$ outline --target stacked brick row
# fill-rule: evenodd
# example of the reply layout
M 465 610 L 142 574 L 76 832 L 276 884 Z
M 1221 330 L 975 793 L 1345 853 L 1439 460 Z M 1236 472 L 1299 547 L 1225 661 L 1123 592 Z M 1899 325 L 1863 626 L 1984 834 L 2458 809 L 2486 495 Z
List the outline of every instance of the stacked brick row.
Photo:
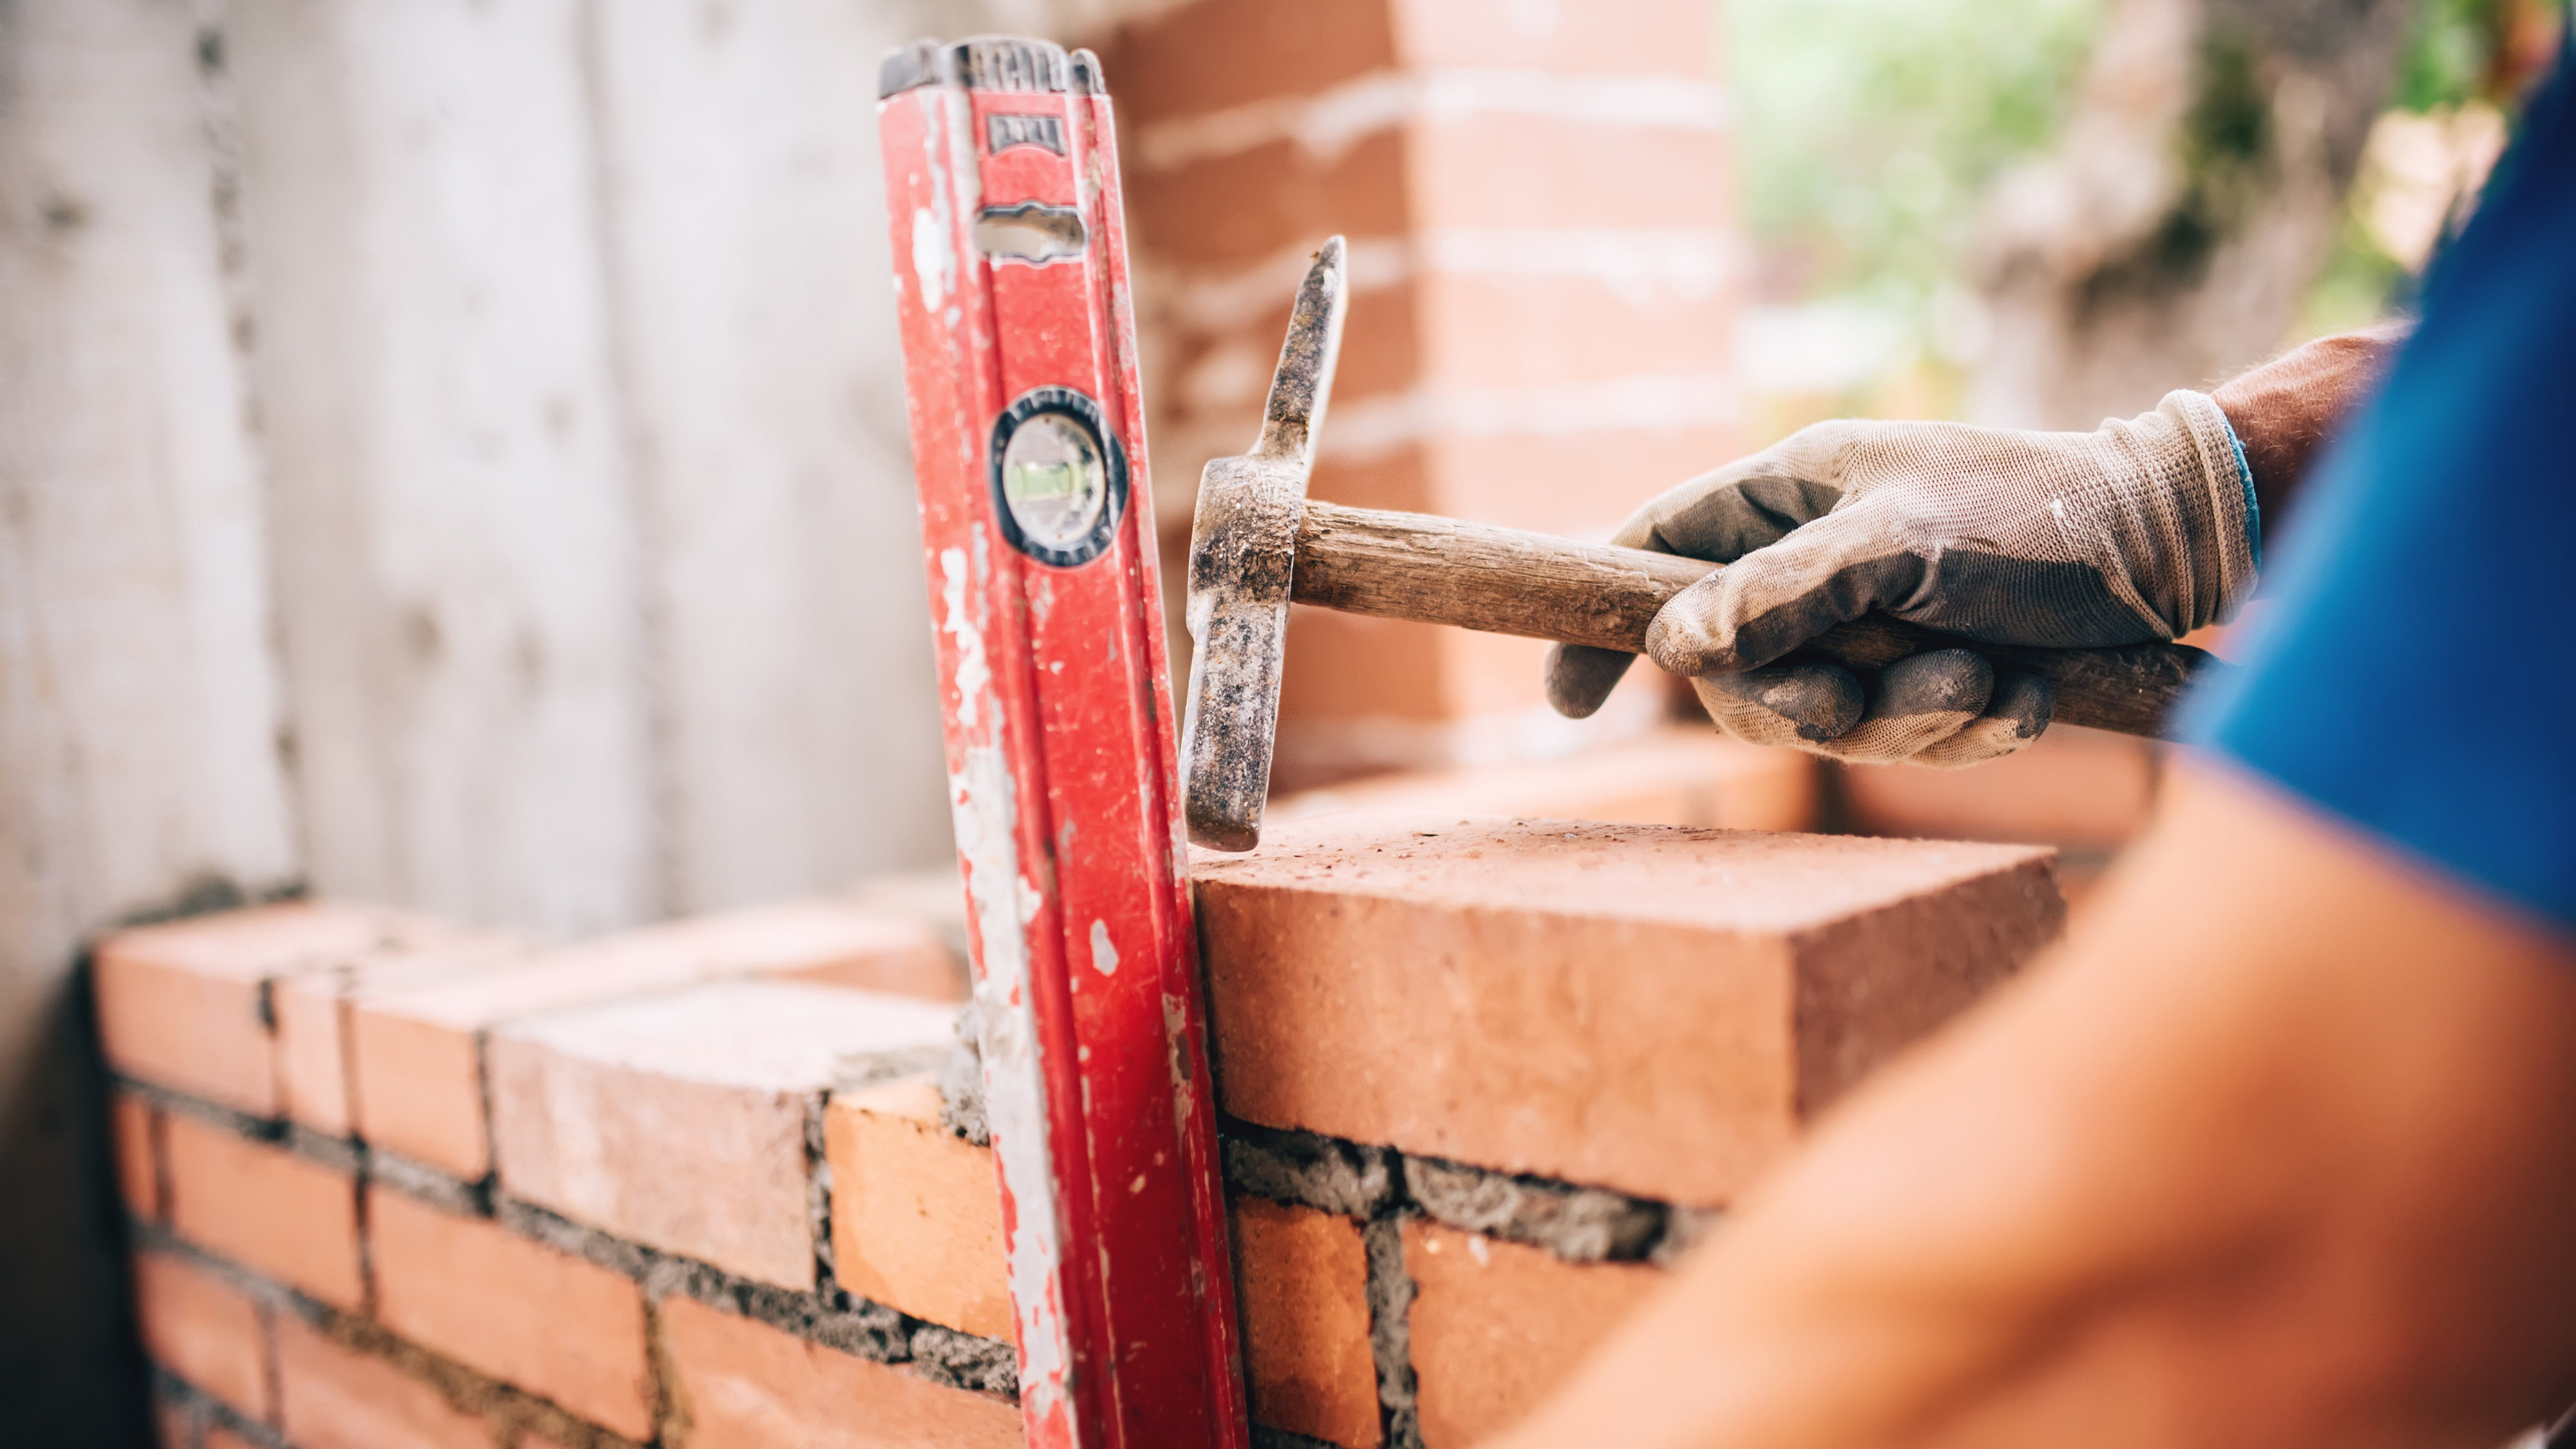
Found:
M 1731 329 L 1740 258 L 1712 21 L 1707 0 L 1199 0 L 1148 10 L 1100 47 L 1119 115 L 1151 399 L 1157 517 L 1178 560 L 1202 463 L 1249 445 L 1306 258 L 1328 234 L 1349 237 L 1351 309 L 1312 486 L 1315 496 L 1355 505 L 1420 510 L 1545 531 L 1600 537 L 1648 497 L 1741 451 Z M 1601 736 L 1614 720 L 1579 731 L 1547 713 L 1538 689 L 1539 646 L 1527 641 L 1298 609 L 1291 625 L 1277 746 L 1282 780 L 1317 781 L 1359 770 L 1526 759 Z M 1653 713 L 1652 690 L 1631 688 L 1616 705 Z
M 131 931 L 104 943 L 98 968 L 144 1329 L 176 1445 L 722 1446 L 995 1444 L 1016 1441 L 993 1169 L 950 1054 L 956 970 L 931 932 L 846 906 L 814 905 L 710 918 L 547 953 L 351 907 L 283 907 Z M 2062 915 L 2045 853 L 2019 847 L 1380 815 L 1286 824 L 1260 853 L 1195 865 L 1256 1437 L 1272 1446 L 1459 1446 L 1508 1421 L 1659 1280 L 1663 1266 L 1862 1071 L 1969 1002 L 2052 935 Z
M 876 1163 L 833 1172 L 857 1113 L 947 1057 L 963 978 L 930 927 L 828 902 L 719 915 L 548 952 L 364 907 L 287 905 L 128 931 L 103 942 L 96 963 L 102 1041 L 119 1080 L 114 1107 L 122 1192 L 134 1228 L 137 1309 L 171 1447 L 540 1446 L 1014 1443 L 1018 1433 L 1005 1316 L 949 1290 L 937 1253 L 999 1258 L 991 1184 L 928 1217 Z

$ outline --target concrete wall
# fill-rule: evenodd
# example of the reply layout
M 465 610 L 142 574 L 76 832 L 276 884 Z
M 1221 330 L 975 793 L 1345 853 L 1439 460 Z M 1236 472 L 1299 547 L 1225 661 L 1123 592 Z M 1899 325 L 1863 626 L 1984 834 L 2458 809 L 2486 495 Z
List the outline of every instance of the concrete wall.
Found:
M 0 1175 L 0 1397 L 25 1443 L 138 1443 L 145 1431 L 110 1249 L 76 959 L 91 932 L 137 915 L 309 888 L 555 937 L 838 884 L 870 871 L 937 862 L 948 848 L 872 122 L 877 59 L 911 35 L 1099 23 L 1113 6 L 962 0 L 28 0 L 0 8 Z

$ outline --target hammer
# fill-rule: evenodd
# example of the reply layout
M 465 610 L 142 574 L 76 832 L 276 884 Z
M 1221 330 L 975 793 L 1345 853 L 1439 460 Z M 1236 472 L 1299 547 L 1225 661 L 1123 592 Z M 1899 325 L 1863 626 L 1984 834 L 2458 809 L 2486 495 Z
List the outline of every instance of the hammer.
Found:
M 1720 567 L 1704 561 L 1410 513 L 1350 508 L 1304 497 L 1326 406 L 1346 307 L 1344 242 L 1336 236 L 1324 243 L 1300 287 L 1253 451 L 1207 462 L 1198 491 L 1188 571 L 1186 622 L 1195 644 L 1181 745 L 1188 837 L 1208 849 L 1243 852 L 1257 845 L 1270 774 L 1289 603 L 1642 654 L 1649 624 L 1667 600 Z M 1928 648 L 1970 647 L 2002 666 L 2040 675 L 2054 687 L 2054 720 L 2147 737 L 2156 737 L 2172 705 L 2211 656 L 2193 647 L 2163 642 L 2099 649 L 2048 649 L 1971 641 L 1874 613 L 1830 629 L 1788 657 L 1824 659 L 1866 673 Z

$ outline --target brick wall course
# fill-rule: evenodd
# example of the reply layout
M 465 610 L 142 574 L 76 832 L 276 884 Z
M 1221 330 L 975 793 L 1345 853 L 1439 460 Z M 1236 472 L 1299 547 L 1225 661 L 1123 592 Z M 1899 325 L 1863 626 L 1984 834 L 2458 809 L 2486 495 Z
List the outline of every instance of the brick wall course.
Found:
M 245 1139 L 231 1130 L 185 1112 L 163 1114 L 170 1226 L 182 1239 L 254 1269 L 332 1306 L 355 1310 L 363 1300 L 355 1181 L 350 1174 L 275 1145 Z
M 1256 1198 L 1238 1199 L 1232 1217 L 1250 1405 L 1254 1421 L 1352 1449 L 1374 1449 L 1382 1442 L 1376 1375 L 1372 1359 L 1367 1254 L 1359 1225 L 1348 1218 Z
M 1099 48 L 1121 116 L 1133 124 L 1234 109 L 1259 102 L 1299 97 L 1384 68 L 1396 60 L 1394 28 L 1383 0 L 1198 0 L 1123 26 Z
M 1426 822 L 1415 832 L 1321 821 L 1283 823 L 1254 855 L 1193 858 L 1221 1101 L 1239 1117 L 1686 1203 L 1720 1206 L 1789 1145 L 1802 1119 L 1870 1061 L 1959 1008 L 2047 941 L 2063 921 L 2044 850 L 1537 822 Z
M 941 1094 L 929 1078 L 913 1078 L 835 1094 L 825 1112 L 825 1142 L 831 1177 L 833 1272 L 842 1289 L 929 1321 L 983 1337 L 1008 1338 L 1012 1330 L 996 1173 L 990 1149 L 960 1140 L 940 1124 Z
M 274 1029 L 280 1112 L 294 1122 L 326 1135 L 346 1137 L 355 1132 L 355 1089 L 347 1019 L 356 1001 L 524 967 L 530 952 L 524 944 L 502 935 L 460 935 L 429 949 L 401 954 L 383 954 L 325 969 L 277 979 L 271 983 L 269 1000 Z
M 272 1364 L 266 1307 L 205 1268 L 167 1252 L 146 1250 L 134 1259 L 135 1294 L 143 1347 L 152 1360 L 243 1415 L 263 1421 L 272 1417 Z
M 449 933 L 444 927 L 388 910 L 348 905 L 291 903 L 125 930 L 106 936 L 97 946 L 95 979 L 102 1048 L 116 1071 L 259 1116 L 277 1116 L 280 1096 L 270 1032 L 269 982 L 374 956 L 420 948 Z
M 361 994 L 350 1002 L 349 1025 L 357 1129 L 370 1143 L 462 1179 L 481 1179 L 493 1166 L 484 1112 L 483 1035 L 497 1025 L 728 977 L 763 976 L 873 989 L 936 1001 L 962 997 L 963 975 L 933 926 L 850 903 L 811 901 L 749 908 L 646 927 L 542 954 L 517 969 L 481 972 L 439 984 Z
M 457 1408 L 433 1385 L 405 1373 L 388 1360 L 340 1344 L 292 1314 L 280 1314 L 276 1322 L 280 1396 L 279 1428 L 295 1449 L 491 1449 L 492 1435 L 481 1417 Z
M 854 1059 L 892 1052 L 945 1054 L 952 1039 L 952 1010 L 917 1000 L 781 981 L 731 981 L 522 1022 L 492 1033 L 488 1062 L 495 1160 L 503 1190 L 578 1221 L 758 1280 L 795 1288 L 814 1287 L 816 1250 L 808 1162 L 808 1125 L 818 1129 L 822 1095 Z
M 518 1237 L 490 1220 L 449 1213 L 378 1187 L 368 1192 L 368 1234 L 377 1295 L 376 1317 L 388 1330 L 413 1343 L 525 1390 L 635 1440 L 651 1437 L 654 1410 L 642 1292 L 636 1284 L 605 1269 Z
M 997 1449 L 1021 1443 L 1019 1410 L 1012 1404 L 974 1392 L 937 1385 L 905 1370 L 836 1352 L 747 1318 L 683 1299 L 665 1300 L 659 1312 L 660 1341 L 673 1375 L 674 1410 L 685 1422 L 688 1449 L 765 1449 L 790 1444 L 812 1449 Z

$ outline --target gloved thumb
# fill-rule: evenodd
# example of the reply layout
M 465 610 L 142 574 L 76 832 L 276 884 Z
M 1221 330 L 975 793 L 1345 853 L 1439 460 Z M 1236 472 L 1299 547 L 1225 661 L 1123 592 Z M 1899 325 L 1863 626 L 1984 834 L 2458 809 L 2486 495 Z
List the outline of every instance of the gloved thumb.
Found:
M 1753 551 L 1680 592 L 1665 604 L 1648 629 L 1647 651 L 1664 669 L 1690 677 L 1737 672 L 1770 664 L 1831 627 L 1912 592 L 1921 583 L 1925 564 L 1898 539 L 1881 507 L 1861 499 L 1799 527 L 1774 544 Z
M 1637 656 L 1623 651 L 1580 645 L 1558 644 L 1551 647 L 1544 666 L 1545 694 L 1550 705 L 1562 716 L 1573 719 L 1587 718 L 1598 710 Z

